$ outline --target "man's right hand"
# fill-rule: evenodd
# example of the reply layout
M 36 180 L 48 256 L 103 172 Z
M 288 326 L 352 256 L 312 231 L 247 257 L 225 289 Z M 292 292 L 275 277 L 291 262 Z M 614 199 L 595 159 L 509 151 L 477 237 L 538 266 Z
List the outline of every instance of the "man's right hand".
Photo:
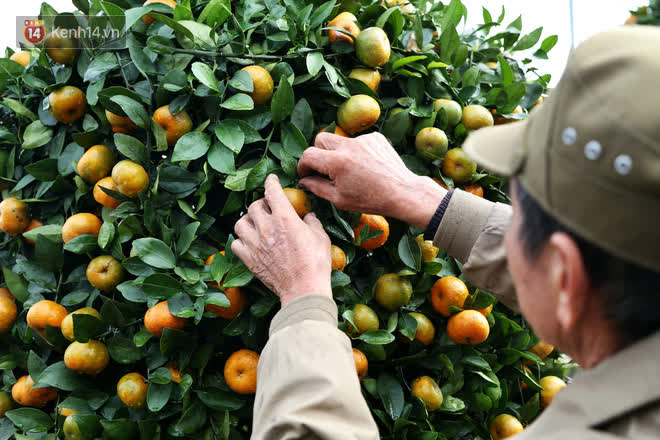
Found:
M 300 186 L 331 202 L 341 209 L 370 214 L 378 214 L 395 218 L 424 229 L 430 220 L 447 191 L 429 178 L 416 175 L 408 169 L 398 154 L 381 133 L 372 133 L 354 138 L 347 138 L 324 132 L 317 135 L 314 146 L 306 149 L 298 164 L 298 172 L 301 177 Z M 327 177 L 310 174 L 317 172 Z

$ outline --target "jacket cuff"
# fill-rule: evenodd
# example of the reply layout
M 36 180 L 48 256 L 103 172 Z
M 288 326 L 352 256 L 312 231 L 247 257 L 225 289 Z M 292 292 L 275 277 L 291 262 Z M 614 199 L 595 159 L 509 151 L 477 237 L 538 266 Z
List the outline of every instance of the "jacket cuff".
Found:
M 466 262 L 472 249 L 480 234 L 485 228 L 489 216 L 495 204 L 482 198 L 457 189 L 453 195 L 445 212 L 434 238 L 434 245 L 463 263 Z
M 279 311 L 275 316 L 271 322 L 269 334 L 271 337 L 278 331 L 290 326 L 306 320 L 321 321 L 336 327 L 338 320 L 338 309 L 334 300 L 327 296 L 322 295 L 310 294 L 295 299 Z

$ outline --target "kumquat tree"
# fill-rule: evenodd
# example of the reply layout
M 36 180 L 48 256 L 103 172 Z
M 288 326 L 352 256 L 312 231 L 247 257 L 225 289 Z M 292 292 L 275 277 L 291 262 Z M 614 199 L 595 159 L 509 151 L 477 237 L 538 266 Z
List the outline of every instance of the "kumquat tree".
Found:
M 394 145 L 406 165 L 417 174 L 432 176 L 439 185 L 461 188 L 491 200 L 509 202 L 503 180 L 483 172 L 464 155 L 460 145 L 470 132 L 494 124 L 514 123 L 542 104 L 551 77 L 535 68 L 534 59 L 546 59 L 558 39 L 538 29 L 523 34 L 521 17 L 483 9 L 482 25 L 468 27 L 462 1 L 155 0 L 72 0 L 78 11 L 61 15 L 45 2 L 38 13 L 49 31 L 44 42 L 0 59 L 0 263 L 2 270 L 0 302 L 0 439 L 246 439 L 250 438 L 257 363 L 279 302 L 231 251 L 233 226 L 252 201 L 262 197 L 266 175 L 277 174 L 299 216 L 313 210 L 333 240 L 333 291 L 340 310 L 339 327 L 351 337 L 363 393 L 385 439 L 501 439 L 523 430 L 548 404 L 577 366 L 538 338 L 520 316 L 461 279 L 461 264 L 422 239 L 420 230 L 391 219 L 342 210 L 297 188 L 296 162 L 321 130 L 352 137 L 378 130 Z M 93 35 L 69 31 L 94 26 L 112 31 Z

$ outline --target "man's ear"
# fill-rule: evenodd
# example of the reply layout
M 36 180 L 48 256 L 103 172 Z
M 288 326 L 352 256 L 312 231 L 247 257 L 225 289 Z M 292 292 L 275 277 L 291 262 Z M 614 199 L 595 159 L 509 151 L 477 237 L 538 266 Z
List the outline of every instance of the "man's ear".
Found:
M 562 333 L 572 332 L 587 311 L 589 300 L 589 279 L 583 259 L 577 244 L 568 234 L 561 232 L 555 232 L 549 239 L 545 250 L 548 260 L 549 280 L 551 288 L 556 292 L 556 317 Z

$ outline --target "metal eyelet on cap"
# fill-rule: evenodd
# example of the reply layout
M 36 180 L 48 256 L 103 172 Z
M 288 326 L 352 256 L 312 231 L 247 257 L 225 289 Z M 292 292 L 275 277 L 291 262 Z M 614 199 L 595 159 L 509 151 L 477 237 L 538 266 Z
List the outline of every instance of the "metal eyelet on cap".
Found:
M 602 146 L 599 142 L 595 140 L 591 140 L 585 145 L 584 152 L 587 159 L 591 160 L 595 160 L 601 157 L 602 151 Z
M 562 140 L 565 145 L 569 146 L 574 145 L 577 139 L 577 130 L 572 127 L 568 127 L 563 131 L 562 136 Z
M 623 154 L 616 157 L 614 161 L 614 167 L 617 173 L 621 175 L 628 175 L 632 171 L 633 163 L 632 159 L 629 155 Z

